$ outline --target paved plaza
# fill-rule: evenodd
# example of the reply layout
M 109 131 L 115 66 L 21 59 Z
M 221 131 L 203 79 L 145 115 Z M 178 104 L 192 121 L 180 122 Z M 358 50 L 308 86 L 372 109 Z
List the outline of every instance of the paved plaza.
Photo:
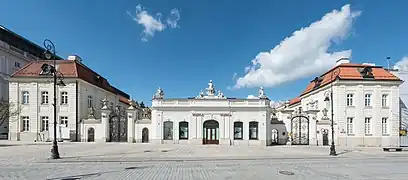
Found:
M 190 179 L 194 180 L 205 179 L 215 180 L 222 179 L 290 179 L 306 179 L 310 178 L 326 180 L 331 179 L 402 179 L 408 179 L 408 152 L 382 152 L 380 148 L 338 149 L 339 156 L 335 157 L 328 156 L 329 147 L 298 146 L 246 147 L 201 146 L 185 145 L 165 145 L 112 143 L 107 144 L 89 143 L 60 143 L 61 160 L 49 160 L 51 144 L 47 143 L 34 144 L 5 142 L 0 145 L 0 179 L 107 179 L 141 179 L 145 180 L 152 179 Z

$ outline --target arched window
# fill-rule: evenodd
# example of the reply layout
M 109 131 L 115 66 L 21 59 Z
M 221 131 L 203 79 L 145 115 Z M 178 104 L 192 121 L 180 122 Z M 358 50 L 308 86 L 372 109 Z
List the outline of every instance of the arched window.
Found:
M 234 122 L 234 140 L 242 140 L 243 138 L 243 123 L 241 122 Z
M 185 122 L 179 122 L 179 139 L 182 140 L 188 139 L 188 122 L 183 121 Z
M 163 123 L 163 139 L 166 140 L 173 140 L 173 122 L 171 121 L 167 121 Z
M 257 140 L 258 138 L 258 122 L 254 121 L 250 121 L 252 122 L 249 122 L 249 139 L 252 140 Z

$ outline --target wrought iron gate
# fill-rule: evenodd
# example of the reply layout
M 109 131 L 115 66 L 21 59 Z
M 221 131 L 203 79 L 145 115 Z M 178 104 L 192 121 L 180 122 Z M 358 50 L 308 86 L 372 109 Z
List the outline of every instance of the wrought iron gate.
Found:
M 294 145 L 309 145 L 309 120 L 306 114 L 303 113 L 301 108 L 299 108 L 298 112 L 297 112 L 292 116 L 291 121 L 291 128 L 292 132 L 291 137 L 291 144 Z
M 121 118 L 117 116 L 111 116 L 109 120 L 109 135 L 110 133 L 109 140 L 111 142 L 127 142 L 127 119 L 125 118 Z

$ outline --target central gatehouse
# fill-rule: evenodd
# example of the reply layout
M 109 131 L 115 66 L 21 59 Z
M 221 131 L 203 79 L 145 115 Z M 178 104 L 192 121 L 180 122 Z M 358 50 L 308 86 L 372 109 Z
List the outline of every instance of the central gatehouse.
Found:
M 163 90 L 159 88 L 153 98 L 151 110 L 151 137 L 152 143 L 177 144 L 209 144 L 232 145 L 256 145 L 265 146 L 271 144 L 271 127 L 270 120 L 271 114 L 270 101 L 265 94 L 262 86 L 259 90 L 258 98 L 250 99 L 227 98 L 221 91 L 216 90 L 211 80 L 205 90 L 205 94 L 202 90 L 196 97 L 190 98 L 165 98 Z

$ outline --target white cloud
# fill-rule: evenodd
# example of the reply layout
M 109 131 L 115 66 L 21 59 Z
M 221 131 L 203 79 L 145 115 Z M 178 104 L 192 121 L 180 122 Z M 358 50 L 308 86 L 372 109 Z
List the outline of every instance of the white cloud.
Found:
M 360 15 L 360 12 L 352 12 L 349 5 L 344 5 L 340 11 L 335 10 L 323 16 L 320 20 L 313 23 L 306 27 L 294 32 L 291 36 L 286 38 L 282 41 L 269 52 L 260 52 L 251 62 L 253 64 L 245 68 L 245 74 L 237 79 L 234 88 L 255 87 L 261 86 L 270 87 L 286 82 L 293 81 L 300 78 L 323 72 L 333 66 L 338 59 L 344 57 L 351 57 L 351 50 L 347 50 L 329 53 L 328 48 L 334 43 L 339 42 L 348 36 L 354 18 Z
M 399 61 L 396 63 L 394 68 L 402 71 L 408 71 L 408 56 L 403 57 L 400 61 Z
M 139 5 L 136 6 L 136 10 L 135 15 L 133 15 L 129 12 L 126 13 L 136 22 L 144 28 L 142 34 L 141 32 L 142 40 L 143 41 L 147 41 L 156 34 L 154 33 L 157 32 L 162 32 L 169 25 L 170 28 L 175 28 L 179 26 L 177 24 L 180 19 L 180 15 L 178 10 L 176 9 L 172 9 L 169 16 L 166 21 L 167 25 L 161 21 L 162 14 L 157 12 L 155 16 L 154 16 L 148 13 L 146 9 L 139 4 Z

